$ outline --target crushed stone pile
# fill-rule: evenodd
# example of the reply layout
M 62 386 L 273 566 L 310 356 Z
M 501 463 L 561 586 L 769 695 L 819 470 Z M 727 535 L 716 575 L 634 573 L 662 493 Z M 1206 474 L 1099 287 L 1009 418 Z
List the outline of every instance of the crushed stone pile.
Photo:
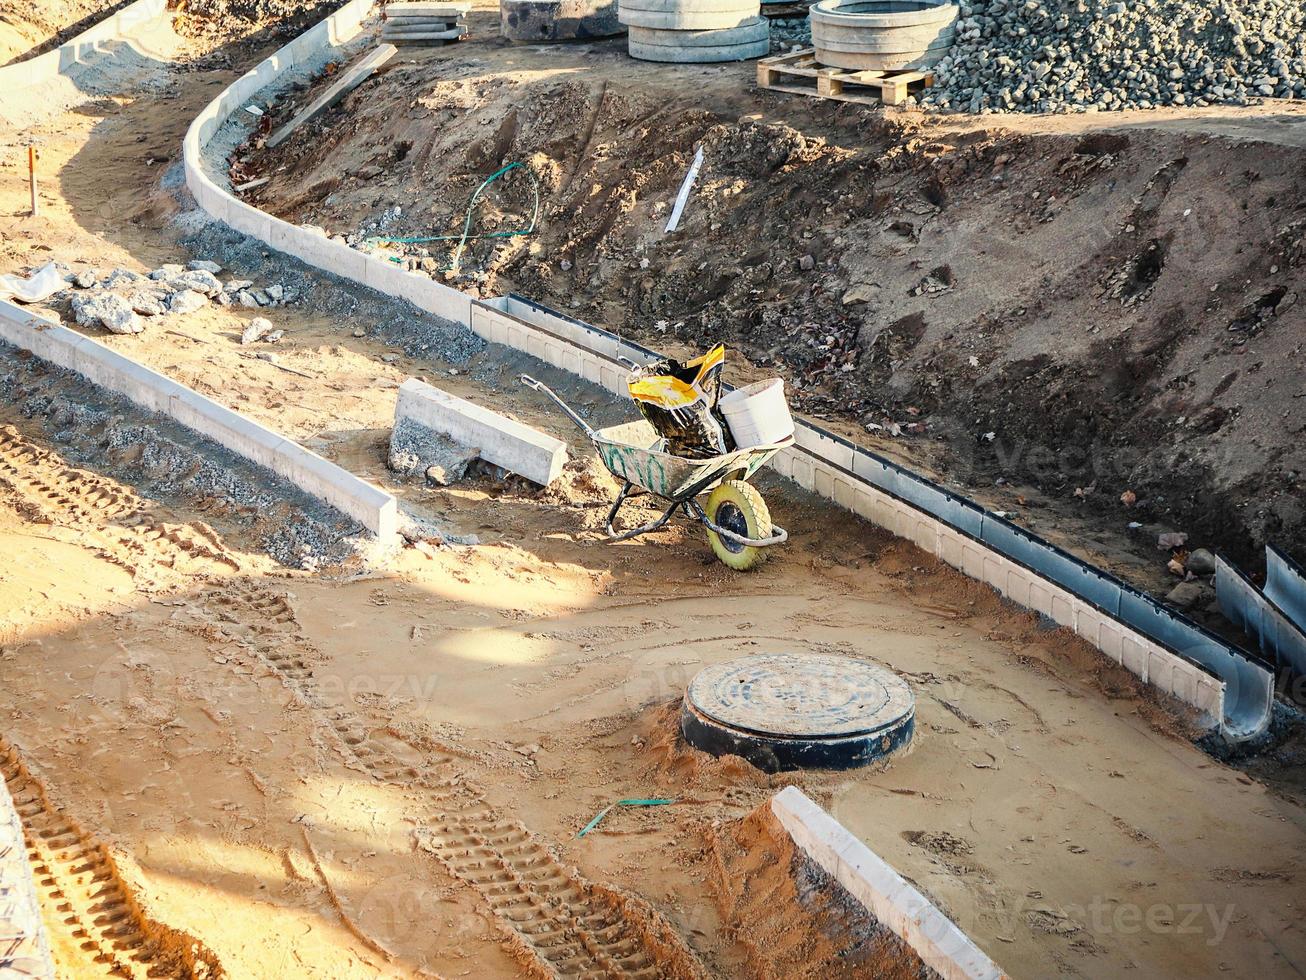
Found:
M 976 113 L 1101 111 L 1169 106 L 1243 105 L 1260 97 L 1306 98 L 1306 5 L 1299 0 L 1134 0 L 1108 3 L 1103 0 L 974 0 L 960 5 L 956 45 L 935 69 L 938 85 L 921 96 L 924 106 Z

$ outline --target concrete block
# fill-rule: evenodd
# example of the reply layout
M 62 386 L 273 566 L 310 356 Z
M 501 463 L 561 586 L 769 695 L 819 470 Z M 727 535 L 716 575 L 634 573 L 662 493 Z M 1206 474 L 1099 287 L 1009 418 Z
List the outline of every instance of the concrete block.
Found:
M 568 347 L 564 353 L 561 368 L 574 375 L 581 375 L 583 371 L 583 355 L 581 351 L 573 347 Z
M 602 359 L 586 350 L 574 349 L 580 361 L 580 375 L 586 379 L 590 379 L 592 374 L 596 379 L 600 372 L 602 364 Z
M 874 523 L 874 513 L 876 493 L 865 485 L 859 483 L 856 488 L 856 495 L 854 507 L 855 513 L 864 520 Z
M 791 478 L 793 470 L 793 461 L 796 450 L 791 449 L 786 449 L 775 454 L 769 462 L 770 467 L 778 474 L 783 477 Z
M 814 493 L 828 500 L 833 500 L 833 469 L 821 461 L 813 461 L 813 479 Z
M 1148 646 L 1144 639 L 1131 632 L 1125 635 L 1122 645 L 1122 653 L 1121 664 L 1145 682 L 1149 680 L 1148 669 L 1149 665 Z
M 531 333 L 530 328 L 523 323 L 513 320 L 508 323 L 506 329 L 507 345 L 517 350 L 526 351 Z
M 1201 672 L 1189 664 L 1172 657 L 1173 666 L 1173 683 L 1172 692 L 1175 697 L 1187 704 L 1192 705 L 1196 704 L 1198 693 L 1198 677 Z
M 812 491 L 814 484 L 814 476 L 811 458 L 803 451 L 795 455 L 792 468 L 792 478 L 802 489 Z
M 1126 629 L 1105 614 L 1097 613 L 1097 634 L 1094 644 L 1099 650 L 1119 664 L 1123 659 L 1124 638 Z
M 547 335 L 541 332 L 532 330 L 527 334 L 525 349 L 527 353 L 536 358 L 549 363 Z
M 979 574 L 971 576 L 988 584 L 1002 595 L 1007 595 L 1011 588 L 1011 579 L 1016 570 L 1011 563 L 995 553 L 990 552 L 970 541 L 967 548 L 967 561 L 977 561 L 980 567 Z
M 1196 693 L 1192 704 L 1202 715 L 1209 724 L 1218 724 L 1224 716 L 1225 684 L 1207 675 L 1203 674 L 1198 680 Z
M 833 499 L 838 506 L 850 511 L 855 511 L 856 486 L 853 481 L 841 475 L 836 475 L 833 480 Z
M 617 395 L 628 395 L 627 373 L 624 368 L 610 364 L 604 362 L 600 369 L 601 383 L 603 387 Z
M 470 317 L 470 326 L 473 332 L 489 343 L 505 344 L 507 334 L 507 316 L 500 310 L 480 300 L 471 302 Z
M 1175 665 L 1177 658 L 1154 644 L 1147 643 L 1147 679 L 1149 683 L 1166 693 L 1174 694 L 1175 690 Z
M 228 208 L 227 223 L 232 227 L 260 241 L 270 242 L 273 223 L 276 219 L 234 198 L 228 198 Z
M 461 444 L 479 449 L 481 458 L 544 486 L 556 479 L 566 461 L 566 445 L 560 440 L 415 379 L 409 379 L 400 387 L 395 419 L 406 418 L 437 432 L 444 433 Z
M 1073 599 L 1070 594 L 1055 586 L 1051 586 L 1051 618 L 1060 625 L 1074 630 L 1076 620 L 1075 617 L 1077 600 Z
M 953 529 L 945 527 L 941 527 L 938 532 L 937 556 L 942 561 L 964 572 L 965 568 L 965 553 L 963 537 Z
M 897 535 L 899 528 L 899 503 L 884 493 L 875 493 L 872 497 L 872 514 L 870 518 L 874 523 Z
M 406 298 L 415 291 L 418 275 L 410 272 L 398 264 L 381 257 L 359 253 L 364 256 L 362 281 L 368 287 L 389 295 Z
M 851 468 L 855 475 L 882 489 L 889 485 L 887 476 L 888 468 L 885 463 L 864 450 L 853 453 L 853 464 Z
M 905 527 L 905 535 L 913 544 L 932 555 L 937 554 L 938 544 L 936 523 L 911 509 L 905 509 L 904 513 Z
M 853 473 L 853 450 L 851 446 L 842 443 L 829 434 L 807 423 L 798 422 L 795 427 L 795 442 L 799 447 L 809 450 L 812 454 L 848 471 Z

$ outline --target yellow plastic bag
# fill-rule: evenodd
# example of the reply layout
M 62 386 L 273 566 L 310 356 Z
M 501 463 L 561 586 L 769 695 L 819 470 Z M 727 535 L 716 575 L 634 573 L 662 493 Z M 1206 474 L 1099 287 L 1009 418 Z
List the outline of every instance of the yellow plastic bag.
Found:
M 686 362 L 665 359 L 632 372 L 628 381 L 630 393 L 643 415 L 666 441 L 666 452 L 686 458 L 701 459 L 723 454 L 731 449 L 729 430 L 717 412 L 717 404 L 721 391 L 725 346 L 719 344 L 701 356 Z

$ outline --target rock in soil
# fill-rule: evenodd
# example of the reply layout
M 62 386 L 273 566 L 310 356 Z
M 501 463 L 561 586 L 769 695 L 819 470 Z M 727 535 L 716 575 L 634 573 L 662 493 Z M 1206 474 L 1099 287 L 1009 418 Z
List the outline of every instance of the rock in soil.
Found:
M 100 292 L 90 295 L 76 295 L 71 302 L 76 321 L 79 325 L 88 327 L 100 325 L 110 332 L 118 334 L 135 334 L 143 332 L 144 324 L 127 300 L 113 293 Z

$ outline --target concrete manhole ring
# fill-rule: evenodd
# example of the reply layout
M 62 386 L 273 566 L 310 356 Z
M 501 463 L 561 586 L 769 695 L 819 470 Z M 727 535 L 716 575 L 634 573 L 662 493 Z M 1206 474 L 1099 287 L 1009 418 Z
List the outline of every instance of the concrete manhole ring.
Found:
M 681 730 L 689 744 L 715 755 L 738 754 L 765 771 L 773 772 L 799 768 L 851 768 L 868 764 L 908 745 L 914 729 L 914 696 L 905 681 L 884 668 L 849 658 L 821 655 L 765 654 L 733 660 L 705 668 L 689 684 L 681 714 Z

